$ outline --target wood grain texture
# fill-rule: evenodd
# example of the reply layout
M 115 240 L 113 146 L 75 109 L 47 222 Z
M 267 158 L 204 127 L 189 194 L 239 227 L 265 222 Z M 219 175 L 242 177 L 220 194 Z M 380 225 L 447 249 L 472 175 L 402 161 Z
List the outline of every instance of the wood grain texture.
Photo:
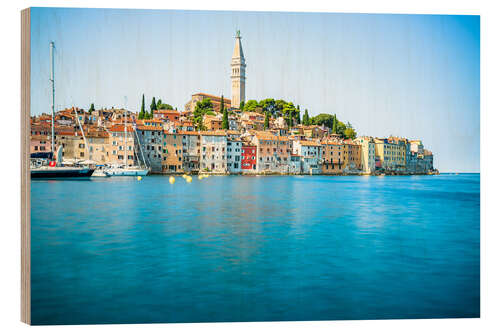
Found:
M 29 159 L 28 157 L 29 151 L 30 123 L 30 71 L 31 67 L 30 46 L 31 39 L 30 36 L 31 27 L 30 22 L 30 9 L 28 8 L 21 11 L 21 321 L 27 324 L 31 324 L 31 296 L 30 279 L 31 275 L 30 264 L 30 185 Z

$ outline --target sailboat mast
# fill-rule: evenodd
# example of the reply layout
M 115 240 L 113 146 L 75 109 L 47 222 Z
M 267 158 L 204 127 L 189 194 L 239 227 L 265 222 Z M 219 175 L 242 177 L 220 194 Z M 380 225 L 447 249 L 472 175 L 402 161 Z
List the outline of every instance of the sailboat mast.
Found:
M 55 92 L 54 71 L 54 54 L 53 50 L 54 48 L 54 43 L 52 40 L 50 43 L 50 49 L 51 67 L 50 65 L 51 70 L 51 74 L 50 78 L 51 86 L 52 97 L 51 102 L 51 109 L 52 113 L 51 122 L 51 150 L 54 154 L 55 151 L 54 146 L 55 142 L 54 129 L 55 105 Z
M 127 109 L 126 111 L 127 105 L 127 100 L 126 96 L 124 97 L 125 103 L 124 111 L 125 117 L 125 166 L 128 167 L 128 149 L 127 124 Z
M 128 142 L 126 141 L 128 141 L 127 134 L 127 119 L 125 115 L 125 166 L 127 167 L 128 158 L 127 154 L 128 156 L 127 146 Z

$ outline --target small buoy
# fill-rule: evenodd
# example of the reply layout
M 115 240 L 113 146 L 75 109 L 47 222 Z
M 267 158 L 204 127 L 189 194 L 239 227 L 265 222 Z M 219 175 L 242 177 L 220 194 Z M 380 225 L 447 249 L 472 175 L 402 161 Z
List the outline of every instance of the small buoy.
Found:
M 170 176 L 169 180 L 170 184 L 174 184 L 175 182 L 175 177 L 171 176 Z
M 137 180 L 139 181 L 142 180 L 142 176 L 137 176 Z
M 200 180 L 202 180 L 204 178 L 203 175 L 199 175 L 198 178 Z
M 188 177 L 185 173 L 184 175 L 183 173 L 182 178 L 186 179 Z
M 187 176 L 186 179 L 187 182 L 190 183 L 192 182 L 192 177 L 191 176 Z

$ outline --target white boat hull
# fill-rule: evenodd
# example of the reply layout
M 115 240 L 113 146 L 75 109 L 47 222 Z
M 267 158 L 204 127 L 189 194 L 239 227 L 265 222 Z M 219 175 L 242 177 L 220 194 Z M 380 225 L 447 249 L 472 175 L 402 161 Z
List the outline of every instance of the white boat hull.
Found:
M 149 173 L 149 169 L 109 169 L 105 171 L 106 174 L 110 176 L 145 176 Z

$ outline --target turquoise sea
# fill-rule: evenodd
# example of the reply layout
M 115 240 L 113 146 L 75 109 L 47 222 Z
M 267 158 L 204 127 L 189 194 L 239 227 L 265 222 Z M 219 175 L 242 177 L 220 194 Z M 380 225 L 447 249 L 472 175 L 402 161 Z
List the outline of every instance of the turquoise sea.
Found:
M 179 176 L 172 186 L 166 176 L 148 176 L 139 181 L 134 178 L 116 178 L 80 180 L 31 181 L 32 324 L 51 324 L 255 321 L 478 317 L 480 313 L 480 174 L 443 174 L 438 176 L 387 176 L 383 177 L 337 176 L 221 176 L 187 182 Z

